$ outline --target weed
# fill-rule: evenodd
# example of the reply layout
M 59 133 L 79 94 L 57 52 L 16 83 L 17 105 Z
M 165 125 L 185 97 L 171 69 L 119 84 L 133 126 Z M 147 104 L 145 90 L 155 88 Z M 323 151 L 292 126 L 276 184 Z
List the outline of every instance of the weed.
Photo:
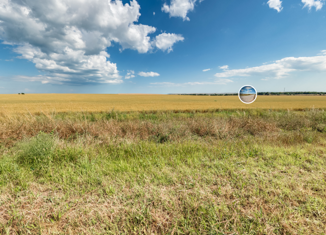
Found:
M 19 164 L 27 166 L 33 168 L 37 168 L 43 166 L 48 166 L 52 160 L 52 156 L 55 146 L 56 148 L 56 143 L 53 135 L 45 134 L 47 133 L 40 132 L 38 135 L 17 145 L 18 152 L 17 155 L 17 161 Z

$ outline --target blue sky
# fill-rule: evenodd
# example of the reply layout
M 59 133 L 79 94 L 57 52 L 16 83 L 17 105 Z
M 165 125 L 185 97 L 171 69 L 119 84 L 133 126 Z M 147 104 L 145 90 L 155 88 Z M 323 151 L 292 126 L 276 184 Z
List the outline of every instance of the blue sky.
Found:
M 251 84 L 259 91 L 315 91 L 326 91 L 326 7 L 324 1 L 314 0 L 245 0 L 153 0 L 113 1 L 91 0 L 87 1 L 75 0 L 2 0 L 0 6 L 0 94 L 6 94 L 22 92 L 31 93 L 191 93 L 237 92 L 243 85 Z
M 256 94 L 256 92 L 254 88 L 250 86 L 244 86 L 242 89 L 241 87 L 240 94 Z

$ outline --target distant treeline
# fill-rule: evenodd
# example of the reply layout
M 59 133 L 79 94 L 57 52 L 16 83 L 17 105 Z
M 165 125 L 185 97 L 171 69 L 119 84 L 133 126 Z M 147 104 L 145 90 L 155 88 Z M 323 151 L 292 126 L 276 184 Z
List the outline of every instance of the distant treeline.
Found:
M 258 95 L 326 95 L 326 92 L 258 92 Z M 168 94 L 171 95 L 184 95 L 201 96 L 236 96 L 239 94 L 237 93 L 191 93 L 187 94 Z

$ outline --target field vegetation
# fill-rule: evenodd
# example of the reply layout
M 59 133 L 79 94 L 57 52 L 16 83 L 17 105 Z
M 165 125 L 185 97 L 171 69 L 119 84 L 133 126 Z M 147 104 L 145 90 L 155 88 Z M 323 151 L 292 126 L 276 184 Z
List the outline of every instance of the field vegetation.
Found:
M 326 234 L 326 112 L 320 109 L 313 109 L 304 111 L 251 109 L 202 112 L 197 111 L 131 112 L 82 112 L 30 113 L 18 115 L 1 114 L 0 121 L 0 234 Z
M 124 95 L 78 94 L 25 94 L 24 96 L 15 94 L 16 95 L 0 95 L 0 104 L 1 112 L 5 114 L 24 113 L 33 113 L 78 112 L 108 112 L 113 109 L 119 111 L 153 111 L 176 110 L 209 110 L 242 109 L 281 109 L 300 110 L 316 108 L 322 109 L 326 109 L 326 96 L 258 96 L 256 101 L 252 104 L 246 105 L 239 101 L 238 96 L 192 96 L 170 95 Z

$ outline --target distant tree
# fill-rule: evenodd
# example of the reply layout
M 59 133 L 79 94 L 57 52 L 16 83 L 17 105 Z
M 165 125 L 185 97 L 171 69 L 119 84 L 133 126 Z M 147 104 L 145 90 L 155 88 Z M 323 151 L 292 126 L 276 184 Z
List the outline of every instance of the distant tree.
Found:
M 268 95 L 266 96 L 273 95 L 285 95 L 289 96 L 298 95 L 308 94 L 315 95 L 326 95 L 326 92 L 317 92 L 298 91 L 294 92 L 258 92 L 258 95 Z M 204 93 L 189 93 L 187 94 L 174 94 L 176 95 L 180 95 L 197 96 L 235 96 L 239 94 L 237 93 L 214 93 L 210 94 Z M 23 93 L 18 93 L 21 94 L 25 94 Z
M 25 95 L 25 93 L 20 93 L 23 95 Z
M 20 95 L 20 93 L 17 94 Z

